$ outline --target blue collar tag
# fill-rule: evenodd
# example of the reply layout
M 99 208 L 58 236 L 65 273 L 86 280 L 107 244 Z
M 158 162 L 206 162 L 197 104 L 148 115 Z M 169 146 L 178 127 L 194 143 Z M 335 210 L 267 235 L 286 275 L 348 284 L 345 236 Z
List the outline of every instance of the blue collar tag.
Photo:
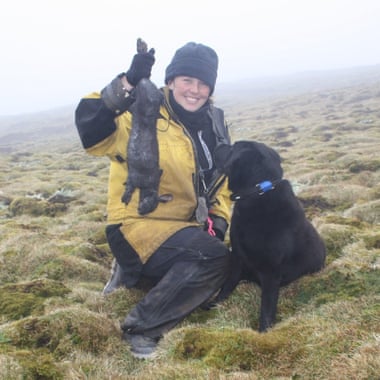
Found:
M 273 183 L 270 181 L 264 181 L 256 185 L 259 189 L 261 194 L 265 193 L 273 189 L 274 189 Z
M 275 189 L 275 185 L 276 185 L 282 181 L 282 179 L 279 180 L 275 180 L 274 182 L 267 180 L 255 185 L 256 186 L 252 189 L 254 190 L 242 191 L 244 192 L 240 194 L 238 193 L 234 193 L 230 195 L 230 200 L 235 201 L 246 198 L 251 196 L 258 195 L 260 196 L 269 191 Z

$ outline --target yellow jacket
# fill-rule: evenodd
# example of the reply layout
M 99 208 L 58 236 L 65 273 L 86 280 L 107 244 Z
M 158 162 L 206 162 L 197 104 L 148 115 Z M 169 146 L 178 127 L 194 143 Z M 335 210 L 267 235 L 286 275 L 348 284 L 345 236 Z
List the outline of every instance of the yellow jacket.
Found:
M 173 120 L 167 101 L 160 107 L 160 116 L 157 120 L 157 136 L 159 148 L 159 166 L 163 171 L 160 182 L 158 195 L 172 193 L 173 199 L 166 203 L 160 203 L 154 211 L 144 216 L 138 215 L 139 190 L 136 189 L 129 204 L 125 205 L 121 200 L 125 187 L 125 182 L 127 178 L 127 144 L 132 124 L 132 116 L 130 112 L 125 112 L 116 117 L 113 114 L 112 121 L 113 127 L 107 125 L 108 131 L 98 131 L 101 127 L 99 120 L 107 118 L 99 117 L 109 111 L 103 111 L 99 93 L 94 93 L 82 99 L 77 111 L 76 119 L 77 125 L 84 147 L 89 154 L 96 156 L 108 156 L 111 162 L 110 166 L 107 213 L 109 224 L 122 224 L 120 229 L 126 239 L 139 255 L 144 264 L 152 253 L 169 237 L 177 231 L 185 227 L 199 225 L 194 216 L 198 200 L 198 167 L 192 140 L 185 127 Z M 210 212 L 225 219 L 229 224 L 231 207 L 230 195 L 226 180 L 216 194 L 216 201 L 212 207 Z M 219 142 L 230 142 L 222 111 L 211 104 L 210 108 L 213 121 L 213 127 Z M 94 142 L 94 138 L 88 138 L 90 133 L 97 134 L 101 140 L 92 145 L 85 140 Z M 167 87 L 164 94 L 167 100 Z

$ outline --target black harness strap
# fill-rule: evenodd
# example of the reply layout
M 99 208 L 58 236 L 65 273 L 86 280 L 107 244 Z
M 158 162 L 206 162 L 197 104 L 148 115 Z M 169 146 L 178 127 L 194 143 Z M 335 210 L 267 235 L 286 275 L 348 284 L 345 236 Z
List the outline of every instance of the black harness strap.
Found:
M 272 181 L 267 180 L 255 185 L 253 189 L 248 190 L 237 193 L 233 193 L 230 197 L 231 201 L 236 201 L 256 195 L 260 196 L 270 191 L 275 189 L 276 185 L 280 183 L 284 179 L 281 179 Z
M 222 186 L 227 178 L 227 176 L 225 175 L 221 175 L 218 173 L 219 174 L 212 182 L 209 188 L 208 187 L 207 195 L 208 201 L 211 205 L 212 204 L 216 201 L 213 199 L 218 191 Z

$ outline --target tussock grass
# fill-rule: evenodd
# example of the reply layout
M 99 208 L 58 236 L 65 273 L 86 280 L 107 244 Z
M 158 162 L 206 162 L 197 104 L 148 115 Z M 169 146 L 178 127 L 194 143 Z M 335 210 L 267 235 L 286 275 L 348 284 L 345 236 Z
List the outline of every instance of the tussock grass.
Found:
M 45 121 L 43 125 L 47 134 L 40 140 L 9 145 L 0 146 L 0 379 L 212 379 L 377 379 L 380 372 L 380 275 L 380 237 L 379 233 L 380 201 L 380 163 L 378 155 L 380 133 L 379 82 L 372 81 L 349 85 L 346 80 L 344 87 L 318 86 L 301 94 L 293 89 L 251 98 L 230 93 L 228 102 L 220 102 L 230 120 L 232 140 L 254 139 L 268 144 L 278 150 L 282 158 L 286 178 L 290 180 L 308 216 L 325 241 L 328 252 L 326 266 L 320 273 L 305 277 L 281 290 L 276 325 L 266 334 L 257 333 L 261 289 L 253 284 L 242 282 L 226 301 L 209 311 L 199 309 L 166 335 L 160 343 L 157 358 L 151 361 L 140 361 L 133 358 L 120 338 L 120 323 L 128 312 L 144 295 L 147 289 L 120 289 L 105 297 L 100 293 L 109 275 L 112 258 L 104 233 L 106 212 L 108 169 L 108 159 L 90 157 L 84 153 L 72 123 L 72 114 L 57 120 L 55 126 L 64 129 L 61 137 L 50 134 Z M 68 200 L 55 203 L 50 200 L 56 194 L 73 196 Z M 41 121 L 28 120 L 28 125 L 40 125 Z

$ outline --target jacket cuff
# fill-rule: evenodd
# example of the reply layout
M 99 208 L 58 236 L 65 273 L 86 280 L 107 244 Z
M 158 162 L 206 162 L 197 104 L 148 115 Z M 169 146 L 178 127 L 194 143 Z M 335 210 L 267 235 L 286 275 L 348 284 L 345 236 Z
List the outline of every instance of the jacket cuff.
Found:
M 134 91 L 128 92 L 124 87 L 121 80 L 121 76 L 125 74 L 120 74 L 107 85 L 101 92 L 101 97 L 106 107 L 112 111 L 117 115 L 122 113 L 128 110 L 135 100 Z

